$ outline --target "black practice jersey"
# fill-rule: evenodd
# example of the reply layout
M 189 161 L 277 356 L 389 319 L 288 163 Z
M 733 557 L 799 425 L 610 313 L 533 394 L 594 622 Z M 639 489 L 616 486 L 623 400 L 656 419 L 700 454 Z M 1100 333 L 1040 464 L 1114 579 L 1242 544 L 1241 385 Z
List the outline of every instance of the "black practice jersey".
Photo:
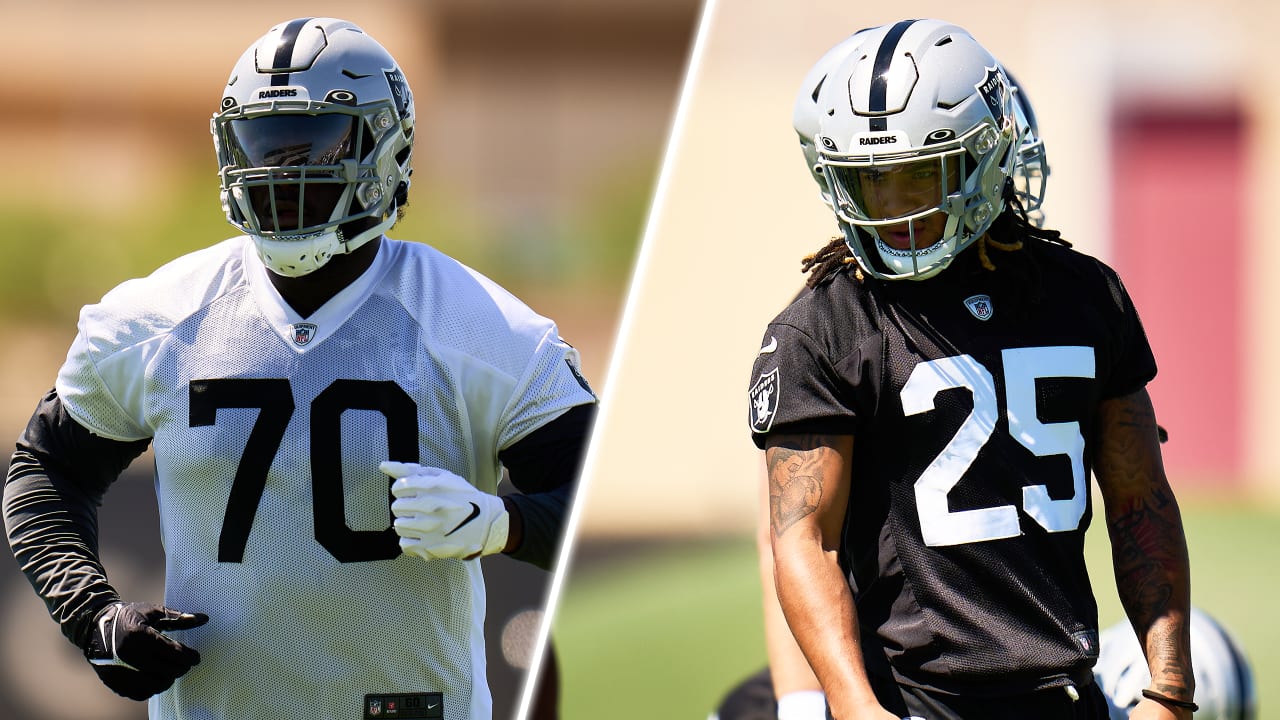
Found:
M 757 446 L 771 433 L 815 433 L 855 436 L 851 488 L 840 557 L 854 595 L 870 672 L 895 675 L 900 682 L 945 692 L 996 696 L 1085 680 L 1097 655 L 1097 612 L 1083 557 L 1084 534 L 1092 515 L 1088 479 L 1096 443 L 1096 415 L 1100 401 L 1138 391 L 1156 375 L 1155 363 L 1136 311 L 1115 272 L 1095 259 L 1059 245 L 1030 240 L 1022 252 L 994 254 L 997 272 L 982 269 L 972 248 L 939 275 L 926 281 L 859 282 L 846 270 L 800 296 L 768 326 L 752 375 L 749 419 Z

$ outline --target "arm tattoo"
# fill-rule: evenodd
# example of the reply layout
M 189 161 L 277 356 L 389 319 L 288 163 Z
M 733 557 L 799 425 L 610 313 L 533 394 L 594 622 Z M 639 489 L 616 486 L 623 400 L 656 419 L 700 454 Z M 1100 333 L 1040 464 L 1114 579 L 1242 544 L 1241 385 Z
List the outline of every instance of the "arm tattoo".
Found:
M 1186 642 L 1173 625 L 1160 621 L 1173 609 L 1189 607 L 1187 550 L 1179 510 L 1161 465 L 1156 420 L 1145 392 L 1106 403 L 1101 420 L 1104 431 L 1096 466 L 1107 504 L 1106 512 L 1117 584 L 1124 609 L 1137 628 L 1146 628 L 1146 647 L 1152 666 L 1161 670 L 1155 674 L 1154 686 L 1159 692 L 1181 698 L 1193 684 Z
M 797 522 L 817 510 L 823 493 L 823 480 L 821 464 L 833 451 L 824 444 L 825 438 L 821 436 L 806 436 L 797 440 L 769 448 L 766 453 L 769 481 L 770 523 L 775 536 L 780 536 Z
M 1123 490 L 1119 506 L 1108 508 L 1108 522 L 1117 579 L 1127 609 L 1137 614 L 1135 619 L 1146 620 L 1165 612 L 1173 592 L 1168 573 L 1175 559 L 1168 539 L 1174 537 L 1181 538 L 1181 527 L 1175 504 L 1162 483 L 1155 482 L 1160 472 L 1152 453 L 1158 453 L 1154 416 L 1149 406 L 1133 402 L 1122 401 L 1113 403 L 1107 425 L 1112 431 L 1102 444 L 1097 466 L 1107 481 Z

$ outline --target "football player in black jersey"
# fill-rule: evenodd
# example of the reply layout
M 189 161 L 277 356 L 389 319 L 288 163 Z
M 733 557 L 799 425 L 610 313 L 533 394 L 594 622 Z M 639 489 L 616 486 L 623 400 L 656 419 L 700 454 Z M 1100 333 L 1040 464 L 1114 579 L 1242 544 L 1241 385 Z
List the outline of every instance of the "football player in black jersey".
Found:
M 816 150 L 844 236 L 806 260 L 810 288 L 768 326 L 752 377 L 750 419 L 755 442 L 766 451 L 774 571 L 782 609 L 837 718 L 1107 718 L 1106 701 L 1091 680 L 1098 649 L 1097 612 L 1083 558 L 1084 533 L 1092 518 L 1088 473 L 1098 478 L 1122 602 L 1143 644 L 1153 679 L 1132 717 L 1189 718 L 1195 687 L 1188 649 L 1189 569 L 1179 513 L 1162 468 L 1155 418 L 1145 386 L 1155 375 L 1155 362 L 1132 304 L 1114 271 L 1029 222 L 1011 182 L 1021 141 L 1008 79 L 992 56 L 961 28 L 924 19 L 867 30 L 860 47 L 822 85 Z

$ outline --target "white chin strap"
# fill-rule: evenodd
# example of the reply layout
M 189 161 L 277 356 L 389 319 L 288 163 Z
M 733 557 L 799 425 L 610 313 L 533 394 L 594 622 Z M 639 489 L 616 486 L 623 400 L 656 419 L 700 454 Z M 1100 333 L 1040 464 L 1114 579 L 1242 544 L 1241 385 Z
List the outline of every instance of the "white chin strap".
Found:
M 949 265 L 957 251 L 958 239 L 956 234 L 961 220 L 953 214 L 949 214 L 943 232 L 942 239 L 927 247 L 919 248 L 914 252 L 908 249 L 900 250 L 892 247 L 883 241 L 874 227 L 863 228 L 873 237 L 877 253 L 893 274 L 912 280 L 924 280 L 938 274 Z M 907 221 L 909 226 L 914 229 L 915 221 Z
M 335 255 L 349 253 L 364 245 L 370 240 L 381 235 L 395 223 L 396 217 L 394 212 L 387 219 L 360 233 L 349 240 L 344 237 L 340 229 L 336 228 L 306 235 L 275 238 L 251 235 L 259 256 L 268 269 L 278 275 L 294 278 L 310 274 L 326 264 Z
M 950 263 L 943 261 L 955 245 L 943 239 L 933 245 L 913 253 L 909 250 L 898 250 L 886 244 L 872 228 L 876 249 L 881 259 L 895 275 L 907 276 L 907 279 L 918 280 L 926 279 L 942 271 Z
M 328 262 L 333 255 L 344 252 L 341 234 L 336 228 L 303 236 L 291 236 L 285 239 L 252 235 L 259 257 L 273 273 L 287 277 L 299 277 L 315 271 Z

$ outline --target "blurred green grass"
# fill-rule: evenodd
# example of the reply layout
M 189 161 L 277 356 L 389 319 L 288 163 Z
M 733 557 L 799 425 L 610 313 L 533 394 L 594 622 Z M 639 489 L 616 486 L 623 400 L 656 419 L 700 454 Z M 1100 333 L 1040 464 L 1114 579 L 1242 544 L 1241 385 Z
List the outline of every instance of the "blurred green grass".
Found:
M 565 582 L 553 634 L 559 659 L 562 707 L 564 720 L 667 718 L 705 718 L 730 687 L 765 664 L 753 538 L 745 535 L 737 538 L 637 544 L 627 550 L 593 556 L 590 539 L 581 541 L 579 557 Z M 1280 626 L 1270 609 L 1280 590 L 1275 557 L 1280 550 L 1280 507 L 1237 501 L 1198 499 L 1181 502 L 1193 568 L 1193 602 L 1216 617 L 1235 634 L 1251 662 L 1258 685 L 1259 706 L 1280 695 Z M 1095 521 L 1088 534 L 1086 552 L 1103 628 L 1124 619 L 1110 570 L 1109 547 L 1102 523 Z

